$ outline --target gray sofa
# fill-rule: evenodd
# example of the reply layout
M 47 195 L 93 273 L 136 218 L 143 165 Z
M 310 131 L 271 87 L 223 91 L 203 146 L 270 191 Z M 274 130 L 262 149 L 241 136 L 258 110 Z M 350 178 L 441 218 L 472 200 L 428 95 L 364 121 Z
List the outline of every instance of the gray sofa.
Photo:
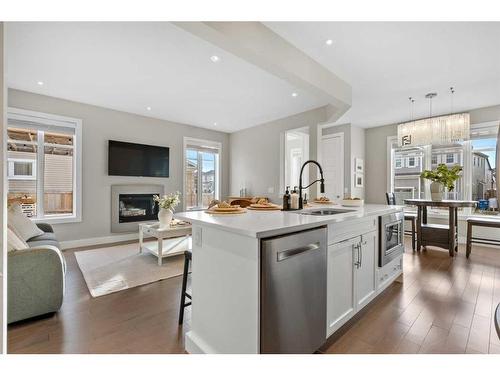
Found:
M 7 306 L 8 312 L 7 321 L 11 323 L 37 316 L 58 311 L 62 305 L 64 293 L 66 266 L 64 258 L 60 250 L 60 246 L 51 226 L 43 222 L 36 225 L 45 233 L 27 240 L 29 248 L 8 253 L 8 301 Z

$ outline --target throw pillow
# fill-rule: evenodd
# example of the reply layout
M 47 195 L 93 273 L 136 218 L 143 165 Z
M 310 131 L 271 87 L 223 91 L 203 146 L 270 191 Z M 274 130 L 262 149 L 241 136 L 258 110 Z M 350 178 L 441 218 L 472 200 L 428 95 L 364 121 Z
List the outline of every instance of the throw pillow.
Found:
M 44 232 L 37 227 L 28 217 L 23 214 L 20 204 L 16 203 L 9 207 L 8 214 L 8 224 L 11 225 L 18 235 L 22 240 L 26 241 L 33 237 L 43 234 Z
M 25 249 L 29 247 L 27 243 L 18 236 L 18 235 L 12 227 L 8 225 L 7 230 L 7 252 Z

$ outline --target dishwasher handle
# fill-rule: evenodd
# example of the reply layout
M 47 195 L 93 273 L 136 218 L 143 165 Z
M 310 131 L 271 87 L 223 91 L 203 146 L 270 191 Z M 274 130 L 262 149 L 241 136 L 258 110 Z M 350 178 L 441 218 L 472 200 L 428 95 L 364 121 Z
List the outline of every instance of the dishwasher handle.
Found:
M 321 243 L 317 242 L 308 245 L 290 249 L 285 250 L 277 253 L 277 260 L 278 262 L 283 261 L 289 258 L 302 253 L 309 251 L 320 249 L 320 244 Z

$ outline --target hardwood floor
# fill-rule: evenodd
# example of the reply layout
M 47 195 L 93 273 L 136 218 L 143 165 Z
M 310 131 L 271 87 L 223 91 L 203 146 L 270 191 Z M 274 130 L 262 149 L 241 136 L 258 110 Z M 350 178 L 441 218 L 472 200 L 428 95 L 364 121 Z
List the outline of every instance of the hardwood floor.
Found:
M 178 314 L 182 278 L 180 276 L 101 297 L 92 298 L 77 264 L 73 251 L 64 251 L 68 267 L 65 299 L 60 313 L 49 317 L 10 325 L 8 331 L 8 353 L 184 353 L 184 333 L 189 330 L 190 317 L 190 308 L 186 309 L 183 326 L 178 326 Z
M 428 248 L 426 252 L 413 254 L 408 241 L 404 261 L 404 272 L 403 283 L 395 283 L 375 301 L 366 308 L 361 317 L 333 341 L 320 349 L 325 353 L 500 353 L 500 343 L 493 322 L 494 309 L 500 301 L 500 249 L 474 246 L 470 260 L 464 257 L 464 246 L 460 247 L 459 256 L 454 259 L 450 258 L 447 251 Z M 183 328 L 177 325 L 181 283 L 181 276 L 98 298 L 91 298 L 76 261 L 73 251 L 65 251 L 68 264 L 67 292 L 61 311 L 54 316 L 8 326 L 8 353 L 184 353 L 184 333 L 190 329 L 190 308 L 186 309 L 185 322 Z
M 450 258 L 447 251 L 430 248 L 420 254 L 411 252 L 409 242 L 404 258 L 404 269 L 403 282 L 394 284 L 365 310 L 361 318 L 344 332 L 332 343 L 322 346 L 321 351 L 325 353 L 408 353 L 500 353 L 500 343 L 495 328 L 493 318 L 495 309 L 500 300 L 500 249 L 474 246 L 471 257 L 468 261 L 464 255 L 464 247 L 460 246 L 458 257 Z

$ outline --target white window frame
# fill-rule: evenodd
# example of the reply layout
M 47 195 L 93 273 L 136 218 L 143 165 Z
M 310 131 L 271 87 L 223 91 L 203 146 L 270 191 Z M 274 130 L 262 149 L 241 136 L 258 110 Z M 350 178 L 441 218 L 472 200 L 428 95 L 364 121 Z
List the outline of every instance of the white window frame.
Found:
M 9 107 L 7 110 L 7 129 L 9 126 L 9 120 L 17 120 L 35 123 L 37 125 L 45 125 L 53 127 L 70 128 L 74 129 L 73 162 L 73 214 L 69 215 L 44 215 L 44 183 L 43 178 L 37 181 L 37 205 L 36 216 L 31 218 L 34 222 L 47 222 L 53 224 L 80 222 L 82 221 L 82 126 L 82 120 L 75 118 L 17 108 Z M 40 176 L 44 176 L 44 147 L 38 147 L 36 175 Z M 43 131 L 38 131 L 38 144 L 44 144 Z
M 7 175 L 9 180 L 36 180 L 37 176 L 37 168 L 36 164 L 37 164 L 35 159 L 13 158 L 8 158 L 8 167 L 7 169 L 8 175 Z M 18 162 L 25 163 L 30 163 L 32 166 L 32 174 L 30 175 L 16 175 L 15 172 L 15 168 L 14 164 Z
M 183 137 L 183 166 L 182 170 L 183 178 L 182 205 L 184 211 L 188 211 L 186 203 L 186 169 L 187 165 L 186 150 L 191 146 L 195 146 L 211 148 L 218 150 L 218 159 L 215 164 L 215 177 L 216 181 L 215 188 L 215 199 L 221 199 L 222 173 L 222 154 L 223 150 L 221 142 L 188 137 Z M 190 208 L 189 211 L 194 211 L 203 210 L 202 207 Z M 202 189 L 198 188 L 198 192 L 202 194 Z M 202 182 L 200 177 L 199 180 L 199 187 Z
M 471 140 L 464 142 L 463 149 L 463 177 L 464 184 L 463 199 L 468 200 L 472 200 L 472 180 L 473 160 L 474 156 L 472 150 L 472 137 Z M 397 144 L 397 136 L 387 136 L 387 191 L 394 191 L 394 174 L 392 166 L 394 161 L 394 152 L 392 148 L 393 144 Z M 499 121 L 494 121 L 492 122 L 476 124 L 471 125 L 471 133 L 486 129 L 489 129 L 499 125 Z M 432 155 L 430 146 L 424 146 L 425 158 L 421 169 L 431 169 L 431 159 Z M 459 218 L 462 219 L 475 216 L 484 217 L 484 215 L 473 214 L 471 208 L 464 208 L 459 214 Z M 430 210 L 429 217 L 446 217 L 448 213 L 441 210 Z M 460 161 L 460 154 L 456 155 L 454 153 L 454 161 Z M 426 182 L 425 190 L 425 194 L 428 194 L 428 182 Z M 416 211 L 410 207 L 409 207 L 405 211 Z M 443 162 L 443 160 L 438 160 L 438 164 Z M 495 134 L 491 134 L 493 139 L 496 135 Z

